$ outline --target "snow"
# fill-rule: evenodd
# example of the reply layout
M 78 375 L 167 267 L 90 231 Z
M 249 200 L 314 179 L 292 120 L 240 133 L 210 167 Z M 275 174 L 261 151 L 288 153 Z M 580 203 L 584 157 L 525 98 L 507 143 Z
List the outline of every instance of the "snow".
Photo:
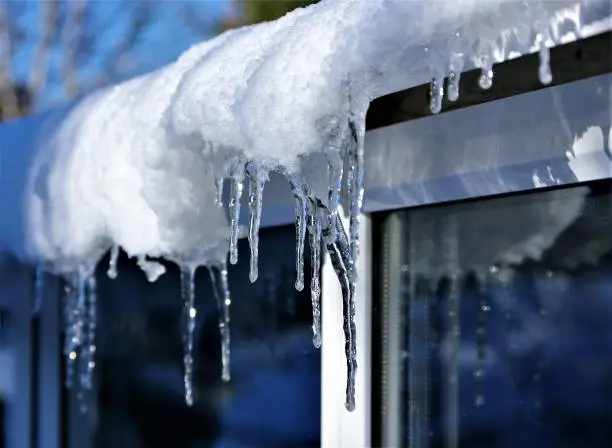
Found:
M 222 265 L 230 248 L 230 261 L 235 264 L 240 200 L 245 179 L 249 185 L 251 257 L 251 281 L 257 278 L 257 238 L 263 185 L 272 169 L 289 177 L 297 199 L 306 203 L 308 217 L 300 216 L 302 227 L 318 230 L 309 243 L 317 246 L 322 238 L 334 253 L 338 275 L 346 284 L 344 300 L 351 311 L 356 278 L 354 264 L 358 254 L 359 216 L 363 194 L 363 159 L 366 110 L 370 100 L 387 93 L 436 79 L 436 99 L 445 94 L 439 81 L 449 73 L 458 76 L 461 70 L 479 66 L 483 71 L 483 89 L 494 82 L 493 63 L 527 52 L 540 51 L 542 79 L 547 81 L 547 47 L 586 33 L 611 28 L 608 0 L 566 1 L 465 0 L 461 1 L 325 0 L 316 5 L 294 11 L 279 20 L 231 31 L 186 51 L 176 62 L 146 75 L 97 92 L 61 110 L 2 126 L 0 133 L 1 156 L 0 201 L 4 215 L 0 223 L 0 247 L 58 273 L 91 272 L 103 254 L 116 245 L 139 259 L 153 280 L 160 275 L 145 257 L 163 257 L 177 262 L 188 271 L 202 265 Z M 342 160 L 348 162 L 349 230 L 347 235 L 336 215 Z M 217 205 L 219 179 L 231 177 L 230 230 L 224 208 Z M 306 169 L 315 154 L 324 158 L 323 169 Z M 598 25 L 589 30 L 585 18 Z M 354 338 L 347 323 L 347 338 Z M 313 293 L 318 296 L 318 285 L 313 285 Z
M 173 64 L 152 73 L 95 93 L 69 108 L 2 127 L 2 175 L 4 216 L 0 238 L 2 246 L 28 259 L 45 261 L 59 272 L 74 272 L 81 264 L 93 265 L 114 242 L 133 256 L 163 256 L 196 264 L 221 257 L 228 237 L 224 213 L 212 206 L 214 191 L 210 181 L 221 175 L 229 176 L 236 156 L 241 162 L 254 161 L 266 171 L 276 168 L 290 175 L 300 171 L 302 157 L 324 150 L 331 157 L 339 156 L 340 146 L 334 139 L 349 115 L 364 116 L 368 102 L 376 96 L 432 78 L 427 72 L 447 74 L 450 61 L 457 66 L 457 54 L 463 54 L 463 67 L 483 54 L 469 49 L 491 47 L 496 61 L 518 50 L 533 50 L 528 26 L 548 18 L 569 18 L 578 30 L 576 2 L 522 2 L 494 0 L 452 2 L 373 1 L 324 2 L 313 7 L 294 11 L 277 21 L 231 31 L 188 50 Z M 583 11 L 601 9 L 606 1 L 583 2 Z M 19 142 L 21 160 L 14 160 L 16 150 L 5 145 L 9 142 Z M 505 53 L 500 55 L 501 35 L 507 42 Z M 19 216 L 22 202 L 26 204 L 25 216 Z M 356 94 L 347 100 L 346 88 Z M 23 185 L 25 172 L 29 172 L 27 185 Z

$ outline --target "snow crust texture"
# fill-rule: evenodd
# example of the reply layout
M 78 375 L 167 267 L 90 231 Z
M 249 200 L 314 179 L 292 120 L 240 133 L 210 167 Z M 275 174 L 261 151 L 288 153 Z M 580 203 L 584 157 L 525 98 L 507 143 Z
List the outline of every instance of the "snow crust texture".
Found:
M 186 51 L 176 62 L 149 74 L 97 92 L 59 111 L 2 127 L 2 156 L 0 245 L 25 259 L 43 263 L 48 270 L 68 276 L 79 274 L 75 289 L 96 289 L 85 280 L 105 252 L 118 246 L 136 258 L 152 281 L 163 273 L 150 257 L 164 257 L 180 264 L 188 279 L 199 265 L 213 266 L 224 272 L 227 255 L 236 264 L 241 200 L 244 192 L 249 206 L 250 280 L 257 280 L 257 236 L 261 214 L 263 187 L 272 169 L 288 176 L 296 199 L 297 288 L 304 288 L 301 279 L 303 244 L 311 244 L 315 270 L 320 266 L 321 246 L 326 247 L 343 288 L 348 379 L 346 408 L 354 409 L 355 338 L 353 298 L 357 276 L 354 266 L 359 252 L 359 217 L 363 192 L 365 118 L 369 102 L 380 95 L 431 81 L 431 110 L 438 113 L 443 95 L 457 99 L 461 71 L 478 66 L 482 71 L 480 87 L 487 90 L 494 81 L 494 64 L 527 52 L 540 52 L 540 78 L 543 83 L 551 82 L 548 49 L 555 44 L 582 37 L 599 29 L 587 27 L 594 16 L 605 30 L 610 28 L 609 0 L 567 1 L 466 0 L 458 1 L 352 0 L 325 0 L 316 5 L 294 11 L 276 21 L 230 31 Z M 320 345 L 320 287 L 316 281 L 311 286 L 313 301 L 313 340 Z M 348 201 L 349 229 L 345 229 L 337 214 L 342 184 Z M 224 178 L 229 179 L 230 192 L 227 212 L 221 201 Z M 313 157 L 325 161 L 311 170 Z M 187 297 L 187 314 L 195 314 Z

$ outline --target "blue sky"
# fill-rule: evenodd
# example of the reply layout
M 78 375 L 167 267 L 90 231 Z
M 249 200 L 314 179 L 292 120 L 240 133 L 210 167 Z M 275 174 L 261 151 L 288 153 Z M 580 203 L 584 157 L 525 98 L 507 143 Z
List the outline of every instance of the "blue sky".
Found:
M 123 67 L 120 74 L 115 78 L 124 78 L 150 71 L 175 59 L 179 54 L 190 46 L 211 36 L 212 30 L 207 32 L 207 28 L 219 22 L 231 9 L 231 0 L 206 0 L 192 1 L 170 0 L 141 0 L 151 6 L 152 17 L 149 25 L 142 34 L 130 55 L 129 64 Z M 120 45 L 130 25 L 133 13 L 138 2 L 134 0 L 89 0 L 87 8 L 86 28 L 91 50 L 84 56 L 79 64 L 79 79 L 90 82 L 103 72 L 112 57 L 115 48 Z M 16 78 L 25 82 L 29 68 L 34 47 L 38 39 L 38 27 L 41 1 L 21 1 L 8 1 L 12 19 L 20 29 L 21 41 L 16 45 L 13 63 L 13 71 Z M 61 58 L 59 39 L 56 39 L 51 59 L 49 84 L 41 98 L 39 106 L 43 107 L 62 101 L 63 95 L 59 70 Z M 194 23 L 202 24 L 197 31 Z

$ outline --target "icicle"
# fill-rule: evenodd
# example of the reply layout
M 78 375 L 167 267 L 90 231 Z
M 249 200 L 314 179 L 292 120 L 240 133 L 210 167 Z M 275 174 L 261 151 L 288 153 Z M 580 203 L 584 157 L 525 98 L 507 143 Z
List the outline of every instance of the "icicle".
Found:
M 427 281 L 418 277 L 415 271 L 408 267 L 410 288 L 409 303 L 409 322 L 408 326 L 409 334 L 408 341 L 410 357 L 408 364 L 408 383 L 410 402 L 409 411 L 409 448 L 422 448 L 428 446 L 429 430 L 429 363 L 429 308 L 430 304 L 429 295 L 429 286 Z
M 65 287 L 64 323 L 65 327 L 64 354 L 66 357 L 66 367 L 65 386 L 70 389 L 72 386 L 72 380 L 74 372 L 74 368 L 77 356 L 76 348 L 74 344 L 75 340 L 75 323 L 77 302 L 76 283 L 73 278 L 73 276 L 70 276 L 70 280 Z
M 145 274 L 148 281 L 153 283 L 162 275 L 166 273 L 166 267 L 157 261 L 147 260 L 146 256 L 139 256 L 137 259 L 137 264 Z
M 301 183 L 301 179 L 294 179 L 292 188 L 295 200 L 295 216 L 296 238 L 296 273 L 295 290 L 302 291 L 304 287 L 304 247 L 307 223 L 307 210 L 306 199 L 302 190 Z
M 458 447 L 459 437 L 459 360 L 461 329 L 460 322 L 460 287 L 461 281 L 458 273 L 453 273 L 450 278 L 448 322 L 449 354 L 450 358 L 448 362 L 447 385 L 447 424 L 446 429 L 447 439 L 446 446 L 452 448 Z
M 111 249 L 109 261 L 109 266 L 107 272 L 108 278 L 113 279 L 117 279 L 117 265 L 119 253 L 120 249 L 118 245 L 113 245 Z
M 534 408 L 539 412 L 542 408 L 542 393 L 541 389 L 544 366 L 544 359 L 542 351 L 543 349 L 542 342 L 540 342 L 540 348 L 537 354 L 536 368 L 533 374 L 534 387 L 535 391 Z M 543 300 L 539 299 L 538 302 L 538 311 L 541 322 L 538 327 L 540 332 L 544 333 L 546 326 L 547 312 Z M 556 275 L 554 271 L 548 270 L 545 274 L 546 282 L 550 284 L 549 282 L 554 282 Z M 541 341 L 544 341 L 545 334 L 540 334 Z M 552 291 L 548 292 L 553 294 L 552 297 L 557 291 Z
M 450 71 L 448 78 L 447 93 L 447 97 L 449 101 L 454 102 L 459 99 L 460 85 L 461 71 Z
M 194 363 L 193 354 L 193 343 L 196 321 L 195 294 L 195 269 L 192 267 L 183 267 L 181 270 L 181 292 L 184 309 L 184 313 L 185 323 L 183 331 L 184 351 L 183 364 L 184 362 L 184 375 L 185 401 L 188 406 L 192 406 L 194 401 L 193 392 L 193 367 Z
M 474 373 L 476 381 L 476 396 L 474 402 L 475 406 L 481 406 L 485 404 L 484 386 L 486 351 L 486 338 L 487 316 L 490 310 L 488 299 L 488 290 L 485 277 L 481 276 L 478 278 L 479 298 L 479 303 L 477 315 L 476 343 L 477 351 L 477 366 Z
M 346 233 L 339 216 L 335 216 L 335 221 L 330 223 L 323 231 L 325 240 L 328 241 L 328 236 L 331 231 L 330 226 L 335 225 L 336 227 L 337 237 L 335 241 L 327 244 L 327 248 L 332 265 L 340 283 L 342 292 L 343 308 L 343 327 L 345 338 L 345 353 L 347 364 L 347 373 L 346 398 L 345 407 L 350 411 L 355 410 L 355 381 L 357 365 L 356 358 L 356 331 L 354 322 L 355 308 L 354 296 L 355 292 L 355 285 L 350 276 L 350 272 L 352 260 L 351 255 L 351 250 Z
M 73 379 L 76 363 L 79 357 L 84 339 L 84 329 L 87 318 L 85 314 L 86 308 L 86 277 L 82 269 L 76 274 L 71 275 L 69 281 L 70 285 L 67 289 L 67 301 L 65 310 L 66 326 L 66 338 L 64 350 L 67 357 L 66 374 L 66 387 L 71 388 L 73 384 Z
M 209 267 L 208 270 L 211 280 L 213 291 L 217 305 L 218 319 L 218 325 L 220 333 L 221 345 L 221 360 L 222 372 L 221 377 L 223 381 L 227 382 L 231 380 L 230 365 L 230 332 L 229 328 L 230 318 L 229 311 L 231 303 L 230 293 L 228 284 L 227 273 L 227 266 L 224 262 L 218 269 L 219 269 L 221 291 L 220 292 L 215 273 L 215 268 Z
M 341 162 L 331 161 L 328 166 L 329 174 L 329 178 L 328 207 L 330 215 L 329 220 L 333 221 L 338 212 L 338 210 L 340 203 L 340 195 L 342 183 L 343 167 Z M 335 226 L 330 226 L 331 231 L 328 242 L 333 242 L 336 238 Z
M 222 177 L 218 177 L 220 178 L 215 179 L 215 189 L 216 193 L 215 198 L 215 202 L 218 207 L 223 207 L 223 198 L 224 182 L 224 178 Z
M 494 73 L 493 70 L 493 66 L 490 56 L 485 56 L 487 57 L 482 57 L 481 62 L 481 74 L 479 78 L 479 85 L 483 90 L 487 90 L 491 88 L 493 84 Z
M 42 264 L 36 265 L 35 278 L 35 288 L 34 309 L 34 313 L 38 314 L 42 309 L 42 305 L 44 290 L 44 279 L 45 273 Z
M 311 283 L 311 295 L 313 319 L 312 329 L 313 333 L 313 344 L 316 348 L 320 348 L 321 344 L 321 325 L 320 288 L 321 243 L 321 239 L 322 229 L 319 214 L 319 210 L 313 205 L 309 207 L 309 229 L 312 272 Z
M 230 309 L 231 301 L 228 277 L 227 263 L 225 261 L 220 268 L 221 289 L 222 295 L 222 302 L 221 306 L 223 319 L 223 325 L 220 324 L 222 352 L 222 380 L 226 382 L 230 381 L 231 378 L 230 371 Z
M 229 209 L 230 209 L 230 225 L 231 229 L 230 242 L 230 263 L 234 265 L 238 263 L 238 248 L 239 226 L 240 211 L 241 205 L 241 200 L 243 189 L 244 167 L 240 166 L 233 171 L 231 182 L 231 189 Z
M 248 169 L 249 189 L 249 228 L 248 239 L 250 247 L 250 265 L 249 278 L 252 283 L 256 281 L 258 276 L 258 239 L 261 216 L 262 200 L 264 183 L 258 169 L 253 165 L 249 165 Z
M 547 85 L 552 82 L 552 75 L 550 63 L 550 50 L 547 44 L 545 35 L 538 33 L 536 37 L 536 41 L 539 45 L 539 70 L 538 68 L 539 79 L 542 84 Z
M 436 114 L 440 112 L 442 108 L 442 104 L 444 93 L 444 81 L 442 77 L 437 76 L 433 78 L 430 84 L 430 110 L 432 114 Z
M 88 390 L 92 388 L 93 382 L 93 375 L 95 367 L 95 360 L 96 344 L 95 337 L 97 321 L 97 286 L 95 274 L 90 274 L 86 280 L 86 301 L 85 305 L 87 316 L 86 332 L 84 335 L 84 345 L 82 349 L 80 383 L 82 388 Z
M 365 119 L 360 118 L 357 120 L 349 120 L 349 127 L 352 140 L 348 145 L 348 150 L 347 152 L 349 165 L 348 182 L 349 208 L 349 233 L 350 255 L 349 275 L 354 289 L 357 278 L 357 273 L 355 263 L 357 262 L 359 250 L 359 231 L 360 217 L 364 188 L 363 182 L 364 168 L 364 149 L 365 127 Z

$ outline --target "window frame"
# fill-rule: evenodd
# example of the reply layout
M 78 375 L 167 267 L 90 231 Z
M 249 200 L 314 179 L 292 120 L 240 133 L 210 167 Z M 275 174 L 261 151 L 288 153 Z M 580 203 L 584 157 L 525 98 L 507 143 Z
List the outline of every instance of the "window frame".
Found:
M 352 414 L 344 409 L 345 358 L 342 350 L 344 339 L 341 330 L 340 292 L 329 259 L 323 266 L 322 308 L 323 312 L 322 373 L 322 447 L 370 446 L 383 442 L 395 447 L 391 431 L 385 431 L 375 419 L 382 417 L 379 411 L 398 405 L 398 400 L 381 396 L 372 381 L 379 375 L 380 366 L 372 366 L 373 334 L 373 317 L 376 313 L 397 314 L 397 310 L 387 309 L 379 300 L 379 272 L 384 261 L 378 252 L 383 249 L 373 247 L 374 237 L 380 230 L 373 213 L 426 206 L 461 200 L 476 200 L 496 195 L 532 192 L 542 188 L 553 188 L 612 178 L 612 101 L 603 105 L 582 96 L 585 91 L 598 92 L 606 101 L 606 87 L 612 100 L 612 73 L 610 58 L 611 32 L 607 31 L 598 36 L 571 44 L 562 49 L 553 48 L 551 53 L 589 51 L 593 58 L 604 58 L 583 71 L 585 62 L 578 61 L 558 83 L 548 87 L 529 88 L 507 95 L 483 95 L 480 101 L 469 101 L 461 107 L 438 116 L 417 111 L 401 110 L 407 98 L 422 97 L 424 86 L 390 95 L 371 104 L 365 154 L 367 192 L 364 199 L 361 230 L 362 246 L 358 264 L 359 284 L 356 296 L 356 313 L 355 324 L 358 337 L 357 408 Z M 522 116 L 515 121 L 498 121 L 498 127 L 492 132 L 465 127 L 464 123 L 480 123 L 490 115 L 495 120 L 506 117 L 518 108 L 541 114 L 548 120 L 533 124 L 523 132 L 530 137 L 530 148 L 518 155 L 499 151 L 503 145 L 511 146 Z M 583 124 L 596 123 L 603 118 L 605 123 L 601 133 L 609 132 L 608 146 L 603 152 L 590 148 L 582 152 L 573 152 L 578 134 L 569 132 Z M 605 153 L 608 166 L 587 170 L 572 170 L 569 157 L 574 156 L 573 163 L 593 168 Z M 551 166 L 560 169 L 548 182 L 536 183 L 535 174 L 551 172 Z M 389 167 L 424 167 L 421 171 L 407 169 L 396 176 L 389 176 Z M 470 142 L 479 144 L 481 158 L 470 158 Z M 514 70 L 523 70 L 534 64 L 534 55 L 528 55 L 526 63 L 519 63 Z M 547 144 L 551 133 L 565 135 L 560 144 Z M 545 107 L 552 103 L 556 108 L 552 112 Z M 414 144 L 409 153 L 406 141 Z M 553 64 L 553 77 L 558 75 Z

